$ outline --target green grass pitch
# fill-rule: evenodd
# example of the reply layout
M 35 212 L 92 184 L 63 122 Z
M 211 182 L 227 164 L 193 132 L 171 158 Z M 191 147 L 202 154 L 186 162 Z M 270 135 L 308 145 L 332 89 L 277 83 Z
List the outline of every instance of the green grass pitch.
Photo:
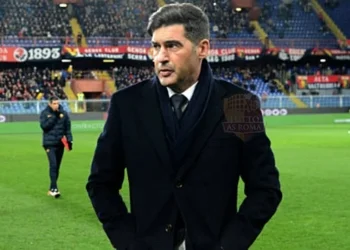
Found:
M 63 196 L 56 200 L 46 195 L 48 187 L 48 165 L 46 156 L 41 144 L 41 135 L 38 123 L 4 123 L 0 125 L 0 250 L 99 250 L 112 249 L 93 211 L 85 190 L 85 186 L 97 137 L 102 128 L 103 121 L 73 122 L 74 148 L 72 152 L 66 152 L 63 160 L 59 184 Z M 278 211 L 251 249 L 256 250 L 335 250 L 350 249 L 350 195 L 350 124 L 334 124 L 333 120 L 339 118 L 350 118 L 350 114 L 333 114 L 331 115 L 297 115 L 281 117 L 266 117 L 265 121 L 268 134 L 271 140 L 280 172 L 284 198 Z M 128 204 L 127 186 L 125 185 L 123 196 Z

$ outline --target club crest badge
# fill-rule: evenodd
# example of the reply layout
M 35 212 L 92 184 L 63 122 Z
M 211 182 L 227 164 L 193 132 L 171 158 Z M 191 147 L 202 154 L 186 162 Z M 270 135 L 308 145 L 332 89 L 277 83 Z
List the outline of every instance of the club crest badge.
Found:
M 260 102 L 254 95 L 250 94 L 236 94 L 224 99 L 224 107 L 225 121 L 223 124 L 224 132 L 231 133 L 235 135 L 244 141 L 249 139 L 253 134 L 265 131 L 264 130 L 264 127 L 262 115 L 260 107 Z

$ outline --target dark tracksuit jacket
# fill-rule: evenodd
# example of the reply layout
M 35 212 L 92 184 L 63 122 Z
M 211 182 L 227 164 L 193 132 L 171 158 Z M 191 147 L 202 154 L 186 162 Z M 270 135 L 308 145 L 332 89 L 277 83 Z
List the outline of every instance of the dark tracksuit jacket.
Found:
M 43 132 L 43 137 L 42 144 L 45 148 L 58 146 L 62 145 L 61 140 L 62 136 L 66 136 L 68 141 L 72 142 L 73 140 L 71 129 L 71 122 L 67 112 L 60 105 L 58 112 L 53 111 L 49 105 L 41 112 L 40 119 L 40 125 Z

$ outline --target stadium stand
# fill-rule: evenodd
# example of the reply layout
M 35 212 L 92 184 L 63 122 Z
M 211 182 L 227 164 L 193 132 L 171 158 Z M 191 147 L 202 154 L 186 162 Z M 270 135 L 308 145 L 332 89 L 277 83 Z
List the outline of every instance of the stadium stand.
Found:
M 261 97 L 263 108 L 274 108 L 278 107 L 289 108 L 296 108 L 296 104 L 291 101 L 284 93 L 290 91 L 296 86 L 295 77 L 298 75 L 329 75 L 338 74 L 343 75 L 350 74 L 350 69 L 346 67 L 321 67 L 311 66 L 308 64 L 299 67 L 282 65 L 267 65 L 263 66 L 255 65 L 231 66 L 213 65 L 213 71 L 215 76 L 219 78 L 225 79 L 244 88 Z M 2 113 L 35 113 L 38 107 L 34 105 L 28 107 L 28 103 L 24 102 L 21 104 L 16 100 L 24 100 L 29 101 L 37 99 L 46 99 L 53 94 L 57 95 L 63 99 L 67 99 L 62 90 L 62 84 L 59 83 L 59 76 L 52 81 L 50 76 L 54 74 L 48 70 L 41 70 L 29 69 L 25 70 L 17 69 L 15 70 L 6 70 L 1 74 L 0 83 L 0 101 L 10 101 Z M 153 67 L 149 66 L 135 67 L 137 66 L 125 66 L 121 65 L 113 68 L 112 74 L 119 91 L 138 82 L 153 76 Z M 350 96 L 341 96 L 337 93 L 333 93 L 334 96 L 323 96 L 314 91 L 312 97 L 308 96 L 300 98 L 308 107 L 336 107 L 340 105 L 350 105 Z M 96 77 L 90 72 L 77 70 L 72 72 L 72 77 L 76 79 L 92 79 Z M 284 89 L 281 89 L 276 83 L 276 79 L 280 79 L 284 83 Z M 68 111 L 71 110 L 65 100 L 64 104 Z M 43 93 L 43 98 L 38 97 L 39 93 Z
M 88 70 L 74 70 L 71 75 L 70 73 L 69 76 L 70 77 L 74 79 L 96 79 L 96 75 L 95 77 L 93 73 L 91 70 L 86 71 Z
M 67 98 L 62 88 L 64 83 L 60 82 L 60 77 L 48 69 L 38 69 L 34 66 L 29 68 L 22 68 L 2 70 L 0 73 L 0 102 L 7 101 L 9 102 L 5 105 L 1 105 L 1 113 L 7 114 L 8 113 L 36 113 L 38 107 L 33 103 L 28 103 L 28 101 L 42 100 L 46 100 L 51 96 L 55 95 L 64 100 Z M 24 102 L 17 102 L 22 101 Z
M 149 15 L 158 8 L 156 0 L 119 0 L 107 1 L 103 4 L 97 0 L 84 0 L 84 6 L 76 6 L 75 10 L 85 36 L 89 45 L 99 45 L 103 46 L 112 45 L 122 45 L 126 41 L 125 38 L 142 38 L 146 36 L 146 29 Z M 146 42 L 144 40 L 135 39 L 134 45 L 142 45 Z
M 130 86 L 138 82 L 152 77 L 154 72 L 153 67 L 141 67 L 121 66 L 119 67 L 115 67 L 113 70 L 113 78 L 115 79 L 115 83 L 118 89 L 122 89 L 126 87 Z
M 274 81 L 274 79 L 278 77 L 279 71 L 273 68 L 269 65 L 268 65 L 264 67 L 259 66 L 241 67 L 234 67 L 213 66 L 214 74 L 216 77 L 224 79 L 245 88 L 249 90 L 253 93 L 259 95 L 266 93 L 272 96 L 278 96 L 284 94 L 279 90 Z M 132 85 L 138 82 L 153 76 L 153 67 L 141 67 L 123 66 L 121 67 L 117 67 L 113 69 L 114 78 L 117 86 L 119 90 Z
M 26 0 L 0 0 L 0 36 L 2 45 L 11 46 L 58 46 L 65 42 L 72 34 L 69 24 L 69 17 L 66 10 L 62 9 L 48 1 Z
M 229 1 L 194 0 L 191 1 L 185 0 L 176 1 L 170 0 L 165 1 L 168 3 L 178 2 L 181 3 L 186 2 L 190 2 L 195 4 L 199 6 L 205 11 L 209 18 L 211 26 L 211 37 L 216 38 L 213 42 L 213 47 L 219 46 L 224 47 L 240 46 L 245 47 L 261 47 L 262 45 L 258 38 L 253 34 L 254 29 L 250 26 L 248 16 L 248 12 L 245 11 L 241 12 L 236 12 L 232 11 L 232 7 Z
M 339 48 L 336 38 L 328 29 L 322 18 L 313 11 L 310 1 L 306 0 L 293 1 L 287 0 L 282 1 L 278 0 L 259 0 L 258 2 L 262 9 L 262 14 L 260 20 L 263 27 L 276 47 L 286 47 L 310 49 L 313 48 Z
M 350 73 L 349 69 L 344 67 L 340 68 L 321 68 L 307 64 L 305 66 L 295 67 L 288 67 L 283 64 L 281 65 L 251 66 L 244 66 L 240 67 L 232 66 L 213 66 L 214 76 L 227 80 L 242 87 L 259 96 L 264 100 L 263 107 L 268 108 L 284 107 L 287 108 L 296 108 L 296 104 L 291 101 L 285 94 L 285 90 L 287 93 L 296 88 L 295 76 L 300 75 L 318 75 L 321 73 L 325 75 L 338 74 L 346 74 Z M 114 69 L 114 77 L 119 90 L 132 85 L 142 80 L 152 76 L 153 69 L 150 67 L 144 67 L 140 68 L 123 66 L 125 67 L 118 67 Z M 311 106 L 319 103 L 321 107 L 326 107 L 339 105 L 340 100 L 338 96 L 324 98 L 316 95 L 314 101 L 308 97 L 302 97 L 302 101 L 305 101 L 306 105 Z M 284 89 L 281 89 L 276 83 L 276 79 L 280 79 L 283 84 Z M 344 104 L 348 103 L 350 98 L 344 98 Z M 312 93 L 317 95 L 317 92 Z
M 252 65 L 232 66 L 212 65 L 215 76 L 229 81 L 239 86 L 247 89 L 251 92 L 261 97 L 263 108 L 276 108 L 280 107 L 289 108 L 296 108 L 296 105 L 286 94 L 296 89 L 296 75 L 332 75 L 336 74 L 341 75 L 346 75 L 350 74 L 350 69 L 346 67 L 332 67 L 322 64 L 313 66 L 308 64 L 301 66 L 288 66 L 284 64 L 276 65 Z M 115 81 L 118 90 L 128 87 L 138 82 L 153 76 L 153 67 L 118 66 L 113 69 L 111 74 Z M 301 97 L 301 100 L 309 107 L 336 107 L 340 105 L 350 105 L 350 96 L 340 96 L 338 92 L 334 91 L 333 96 L 322 96 L 316 91 L 312 91 L 312 97 L 309 96 L 308 90 L 304 90 L 308 96 Z M 282 82 L 282 89 L 277 83 L 278 80 Z
M 350 32 L 349 25 L 350 21 L 349 17 L 350 9 L 350 1 L 327 0 L 326 0 L 321 0 L 319 1 L 324 9 L 327 13 L 342 31 L 346 37 L 350 37 Z
M 47 47 L 60 46 L 64 43 L 72 43 L 72 27 L 70 27 L 70 18 L 76 17 L 88 46 L 117 46 L 126 44 L 140 47 L 149 46 L 149 39 L 145 32 L 149 14 L 158 8 L 156 0 L 113 0 L 105 1 L 103 6 L 99 0 L 84 0 L 84 5 L 75 5 L 69 10 L 60 8 L 47 1 L 23 0 L 14 0 L 10 1 L 0 0 L 0 30 L 2 46 Z M 61 73 L 48 70 L 37 69 L 33 66 L 25 69 L 12 69 L 0 70 L 0 105 L 1 113 L 8 114 L 37 113 L 45 102 L 41 103 L 36 100 L 45 100 L 51 95 L 56 95 L 63 99 L 63 104 L 69 112 L 74 105 L 69 105 L 68 92 L 64 92 L 70 85 L 65 85 L 65 79 L 98 79 L 103 76 L 120 90 L 152 76 L 154 69 L 150 66 L 140 66 L 137 62 L 126 65 L 118 63 L 110 73 L 98 69 L 82 70 L 76 69 L 69 73 L 63 70 L 62 77 L 54 75 Z M 305 76 L 320 75 L 350 75 L 349 67 L 329 67 L 325 64 L 311 66 L 307 63 L 287 65 L 283 63 L 267 64 L 246 64 L 236 59 L 232 64 L 212 64 L 215 76 L 227 80 L 244 88 L 261 97 L 263 108 L 295 108 L 300 106 L 288 94 L 296 94 L 296 76 L 301 75 Z M 327 27 L 320 16 L 316 14 L 308 0 L 292 1 L 288 0 L 257 0 L 262 12 L 259 21 L 262 27 L 276 47 L 311 49 L 316 47 L 325 48 L 338 48 L 337 40 Z M 234 12 L 229 1 L 219 0 L 215 1 L 207 0 L 179 0 L 175 2 L 192 2 L 201 6 L 210 18 L 211 24 L 212 47 L 229 48 L 260 48 L 264 47 L 250 23 L 248 11 Z M 328 96 L 324 96 L 324 92 L 311 91 L 307 89 L 299 91 L 302 95 L 298 101 L 308 107 L 336 107 L 340 105 L 350 105 L 350 97 L 340 95 L 341 90 L 336 90 Z M 318 0 L 343 31 L 348 32 L 346 19 L 338 16 L 347 16 L 346 12 L 350 7 L 348 2 L 334 0 Z M 71 89 L 72 102 L 77 101 Z M 173 1 L 167 0 L 167 4 Z

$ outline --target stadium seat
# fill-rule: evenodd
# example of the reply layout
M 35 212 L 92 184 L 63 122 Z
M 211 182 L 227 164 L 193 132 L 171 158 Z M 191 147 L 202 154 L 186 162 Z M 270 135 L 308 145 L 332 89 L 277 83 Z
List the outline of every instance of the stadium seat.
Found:
M 29 47 L 36 46 L 40 47 L 45 46 L 61 46 L 64 42 L 66 37 L 71 37 L 72 31 L 70 26 L 68 13 L 66 9 L 62 9 L 48 1 L 13 0 L 11 1 L 0 1 L 0 30 L 3 36 L 1 41 L 2 45 L 9 46 L 18 46 Z
M 144 38 L 146 35 L 146 29 L 149 15 L 158 8 L 156 0 L 139 0 L 133 1 L 133 6 L 129 6 L 129 1 L 125 0 L 116 0 L 105 2 L 104 4 L 100 4 L 100 2 L 91 0 L 85 0 L 83 6 L 75 6 L 75 11 L 77 15 L 79 22 L 82 27 L 85 37 L 88 37 L 87 42 L 90 46 L 112 46 L 121 45 L 117 38 Z M 134 45 L 143 45 L 144 41 L 142 40 L 131 40 L 130 42 Z
M 313 10 L 306 13 L 298 1 L 292 1 L 291 7 L 287 7 L 290 18 L 286 17 L 287 13 L 281 16 L 280 8 L 282 1 L 278 0 L 258 0 L 259 6 L 269 8 L 269 15 L 265 20 L 261 20 L 262 27 L 267 31 L 268 35 L 276 47 L 282 47 L 310 49 L 318 47 L 329 48 L 338 48 L 337 40 L 331 32 L 324 32 L 320 30 L 321 26 L 321 23 L 319 18 Z M 271 28 L 272 26 L 268 24 L 267 20 L 272 20 L 275 30 Z
M 335 23 L 341 30 L 348 39 L 350 36 L 349 21 L 350 5 L 350 1 L 339 1 L 339 5 L 334 7 L 330 7 L 326 5 L 324 0 L 320 0 L 319 2 L 323 8 L 332 19 Z

